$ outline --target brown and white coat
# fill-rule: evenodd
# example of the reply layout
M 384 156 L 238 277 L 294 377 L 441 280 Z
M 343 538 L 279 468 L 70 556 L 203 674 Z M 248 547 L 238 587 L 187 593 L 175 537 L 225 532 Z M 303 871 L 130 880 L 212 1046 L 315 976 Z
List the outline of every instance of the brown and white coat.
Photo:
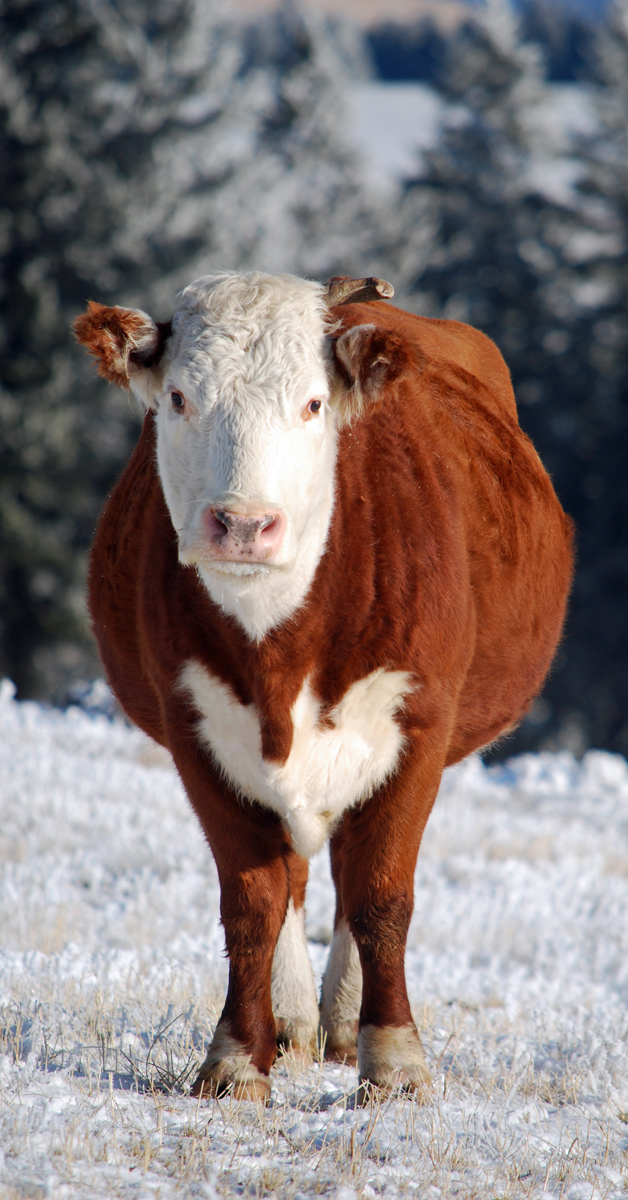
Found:
M 429 1078 L 406 992 L 404 957 L 418 848 L 445 767 L 493 740 L 522 717 L 543 682 L 560 634 L 571 571 L 571 531 L 540 460 L 518 423 L 508 371 L 494 344 L 464 324 L 415 317 L 379 301 L 326 308 L 324 289 L 293 278 L 221 274 L 190 285 L 171 324 L 158 327 L 146 314 L 94 305 L 77 324 L 78 337 L 96 354 L 106 377 L 131 386 L 147 408 L 140 441 L 102 516 L 92 551 L 89 590 L 94 627 L 110 683 L 128 716 L 171 753 L 217 862 L 230 975 L 225 1007 L 194 1091 L 266 1097 L 278 1041 L 307 1054 L 321 1022 L 328 1055 L 359 1061 L 360 1077 L 382 1087 L 423 1088 Z M 308 858 L 328 837 L 337 901 L 335 928 L 319 1011 L 305 944 L 303 912 Z

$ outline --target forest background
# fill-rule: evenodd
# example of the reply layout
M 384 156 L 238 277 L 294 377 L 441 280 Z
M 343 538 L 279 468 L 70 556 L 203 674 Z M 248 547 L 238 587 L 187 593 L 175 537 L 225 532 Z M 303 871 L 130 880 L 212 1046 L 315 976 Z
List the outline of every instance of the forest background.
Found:
M 394 282 L 399 305 L 423 314 L 467 320 L 495 338 L 511 368 L 523 426 L 532 437 L 578 530 L 578 568 L 566 634 L 545 692 L 517 732 L 497 752 L 566 747 L 579 754 L 591 745 L 628 754 L 628 0 L 617 0 L 596 23 L 544 0 L 528 0 L 514 11 L 505 0 L 488 0 L 448 33 L 429 20 L 410 27 L 383 25 L 365 30 L 294 2 L 252 16 L 215 0 L 6 0 L 0 7 L 0 238 L 2 242 L 2 314 L 0 320 L 0 674 L 14 679 L 20 695 L 63 705 L 85 696 L 100 671 L 83 604 L 86 556 L 100 508 L 136 441 L 140 418 L 125 393 L 104 386 L 71 338 L 70 324 L 89 299 L 138 306 L 166 319 L 179 286 L 215 267 L 288 271 L 324 280 L 332 274 L 378 274 Z M 350 132 L 349 110 L 356 87 L 374 78 L 423 80 L 439 99 L 438 137 L 392 187 L 375 186 Z M 566 134 L 559 117 L 561 88 L 579 92 L 592 119 Z

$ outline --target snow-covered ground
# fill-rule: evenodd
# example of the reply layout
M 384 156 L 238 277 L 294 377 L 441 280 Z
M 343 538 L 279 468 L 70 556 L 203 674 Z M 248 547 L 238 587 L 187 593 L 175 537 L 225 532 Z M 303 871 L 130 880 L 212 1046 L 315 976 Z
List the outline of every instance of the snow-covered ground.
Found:
M 527 756 L 487 771 L 475 758 L 447 774 L 421 850 L 407 961 L 410 995 L 436 1083 L 430 1104 L 396 1098 L 360 1111 L 350 1107 L 355 1072 L 326 1064 L 305 1070 L 286 1058 L 274 1068 L 272 1106 L 189 1100 L 185 1088 L 219 1013 L 226 979 L 215 868 L 166 755 L 123 724 L 70 709 L 67 714 L 13 701 L 5 683 L 0 706 L 1 807 L 0 842 L 0 1193 L 3 1198 L 280 1196 L 298 1200 L 308 1197 L 544 1197 L 568 1200 L 624 1196 L 628 1183 L 628 769 L 622 758 L 591 752 L 580 765 L 568 754 Z M 333 913 L 327 862 L 322 855 L 312 863 L 308 925 L 312 961 L 319 976 L 324 966 Z

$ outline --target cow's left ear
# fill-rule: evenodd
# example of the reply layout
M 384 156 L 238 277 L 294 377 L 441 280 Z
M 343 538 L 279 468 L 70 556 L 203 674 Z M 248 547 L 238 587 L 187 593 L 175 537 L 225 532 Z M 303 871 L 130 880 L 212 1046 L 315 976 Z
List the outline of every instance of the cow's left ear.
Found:
M 109 307 L 90 301 L 87 312 L 74 321 L 74 331 L 77 338 L 98 361 L 98 372 L 110 382 L 127 389 L 132 388 L 147 405 L 151 406 L 147 375 L 158 363 L 171 330 L 171 323 L 157 323 L 147 314 L 140 310 L 127 309 L 117 306 Z
M 399 381 L 410 372 L 412 365 L 409 351 L 404 340 L 393 332 L 381 329 L 374 325 L 366 324 L 351 327 L 336 338 L 332 337 L 332 357 L 335 369 L 335 378 L 332 389 L 332 401 L 340 424 L 346 424 L 363 412 L 366 406 L 376 402 L 382 398 L 388 386 Z

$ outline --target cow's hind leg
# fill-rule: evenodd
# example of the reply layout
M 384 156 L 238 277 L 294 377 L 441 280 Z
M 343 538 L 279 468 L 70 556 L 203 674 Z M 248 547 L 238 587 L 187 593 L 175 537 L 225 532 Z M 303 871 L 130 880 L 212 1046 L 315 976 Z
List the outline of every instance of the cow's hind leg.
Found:
M 279 1047 L 290 1048 L 303 1062 L 309 1062 L 315 1049 L 318 1021 L 318 1007 L 313 974 L 308 954 L 305 933 L 305 914 L 304 905 L 308 871 L 308 861 L 292 851 L 286 859 L 289 882 L 289 897 L 287 909 L 273 958 L 271 994 Z
M 362 972 L 357 945 L 343 910 L 341 889 L 342 837 L 333 837 L 330 849 L 332 874 L 336 888 L 336 911 L 333 936 L 321 991 L 320 1024 L 325 1046 L 325 1057 L 330 1060 L 355 1065 L 357 1061 L 357 1042 L 359 1019 L 362 997 Z

